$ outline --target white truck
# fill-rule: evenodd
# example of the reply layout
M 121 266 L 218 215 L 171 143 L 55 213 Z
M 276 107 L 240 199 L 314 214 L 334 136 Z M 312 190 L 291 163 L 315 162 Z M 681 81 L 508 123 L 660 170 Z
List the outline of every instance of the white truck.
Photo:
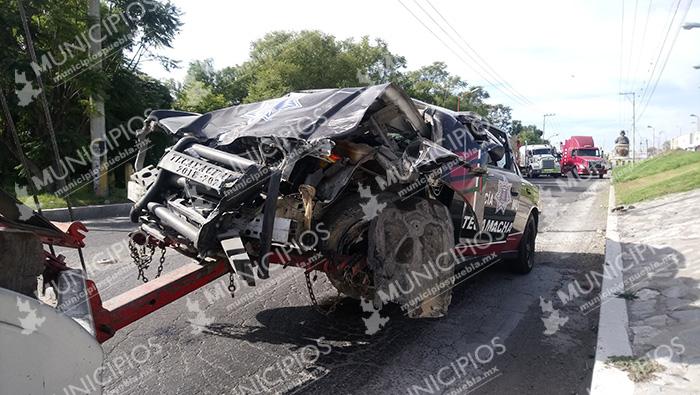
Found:
M 530 178 L 535 178 L 541 175 L 548 175 L 556 178 L 561 176 L 561 171 L 560 162 L 556 151 L 552 146 L 543 144 L 535 144 L 531 145 L 525 144 L 519 148 L 518 165 L 523 175 Z

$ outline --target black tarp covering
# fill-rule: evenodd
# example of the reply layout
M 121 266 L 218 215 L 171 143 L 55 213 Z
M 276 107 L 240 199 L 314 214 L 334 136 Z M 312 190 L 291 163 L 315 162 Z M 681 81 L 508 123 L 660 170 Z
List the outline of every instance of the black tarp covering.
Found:
M 242 137 L 272 137 L 298 139 L 313 141 L 328 138 L 339 138 L 353 132 L 371 106 L 379 100 L 392 102 L 398 106 L 416 130 L 425 130 L 425 126 L 420 115 L 408 96 L 399 88 L 392 84 L 385 84 L 358 88 L 329 89 L 306 92 L 294 92 L 281 97 L 260 102 L 229 107 L 197 116 L 187 113 L 157 110 L 150 114 L 150 118 L 156 120 L 172 132 L 181 135 L 188 133 L 202 140 L 210 141 L 215 145 L 227 145 Z

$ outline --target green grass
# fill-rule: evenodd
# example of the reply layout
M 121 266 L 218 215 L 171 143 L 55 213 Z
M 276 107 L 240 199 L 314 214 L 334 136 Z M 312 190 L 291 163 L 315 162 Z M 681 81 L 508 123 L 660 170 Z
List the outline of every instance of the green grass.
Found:
M 91 188 L 88 186 L 80 189 L 74 192 L 69 196 L 72 206 L 76 207 L 80 206 L 119 203 L 128 202 L 125 189 L 110 188 L 110 197 L 104 198 L 100 198 L 95 196 Z M 41 193 L 38 197 L 42 209 L 62 208 L 67 207 L 65 199 L 49 193 Z M 32 196 L 25 196 L 19 199 L 30 208 L 35 208 L 34 200 Z
M 633 164 L 617 167 L 613 171 L 613 182 L 617 183 L 629 181 L 671 170 L 691 164 L 700 162 L 700 152 L 680 151 L 671 151 L 632 165 Z
M 700 152 L 674 151 L 669 153 L 643 161 L 635 165 L 628 165 L 613 169 L 613 180 L 615 187 L 617 204 L 629 204 L 662 196 L 667 194 L 688 191 L 693 189 L 700 188 Z

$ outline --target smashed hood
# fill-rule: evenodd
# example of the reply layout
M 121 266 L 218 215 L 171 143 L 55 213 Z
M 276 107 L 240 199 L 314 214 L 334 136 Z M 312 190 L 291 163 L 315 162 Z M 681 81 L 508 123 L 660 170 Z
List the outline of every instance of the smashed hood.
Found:
M 242 137 L 253 137 L 260 138 L 271 137 L 297 139 L 312 142 L 316 140 L 340 138 L 353 132 L 372 105 L 380 101 L 395 103 L 415 131 L 425 136 L 428 129 L 420 114 L 411 100 L 402 90 L 393 84 L 383 84 L 367 87 L 317 90 L 290 93 L 282 97 L 255 103 L 234 106 L 199 115 L 190 113 L 168 110 L 157 110 L 150 113 L 149 120 L 155 121 L 169 132 L 182 136 L 189 134 L 215 145 L 228 145 Z

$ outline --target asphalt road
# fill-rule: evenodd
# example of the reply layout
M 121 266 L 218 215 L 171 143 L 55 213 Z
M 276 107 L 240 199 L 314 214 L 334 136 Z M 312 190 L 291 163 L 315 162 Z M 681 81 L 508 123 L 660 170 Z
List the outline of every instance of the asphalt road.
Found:
M 119 331 L 104 347 L 106 360 L 105 393 L 230 394 L 258 393 L 375 394 L 487 393 L 584 394 L 590 385 L 595 349 L 598 309 L 583 313 L 578 309 L 599 291 L 595 286 L 586 288 L 587 272 L 602 270 L 608 179 L 558 180 L 541 178 L 534 181 L 541 187 L 543 214 L 539 228 L 535 269 L 527 276 L 513 275 L 497 264 L 456 286 L 447 318 L 414 321 L 404 317 L 398 308 L 384 308 L 377 317 L 363 311 L 358 301 L 341 297 L 334 312 L 325 317 L 312 307 L 301 270 L 290 268 L 277 271 L 274 276 L 255 288 L 241 287 L 233 300 L 226 292 L 227 276 Z M 139 284 L 126 247 L 126 233 L 134 227 L 125 219 L 86 222 L 90 230 L 85 255 L 104 300 Z M 336 293 L 321 274 L 314 286 L 322 306 L 337 302 Z M 581 296 L 566 303 L 557 293 L 577 280 L 583 287 Z M 363 318 L 385 320 L 385 328 L 370 336 Z M 174 252 L 167 252 L 165 271 L 188 261 Z M 70 252 L 66 252 L 69 261 L 78 259 Z

